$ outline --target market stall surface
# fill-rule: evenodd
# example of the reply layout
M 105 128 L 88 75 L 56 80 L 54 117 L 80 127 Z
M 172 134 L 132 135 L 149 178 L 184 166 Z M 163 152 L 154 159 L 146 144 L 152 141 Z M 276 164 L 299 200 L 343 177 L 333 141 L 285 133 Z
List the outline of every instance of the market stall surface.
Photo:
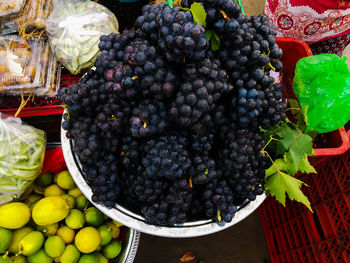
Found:
M 201 237 L 182 239 L 165 238 L 142 234 L 138 251 L 134 263 L 177 263 L 181 262 L 194 263 L 265 263 L 269 262 L 268 250 L 257 210 L 251 215 L 241 222 L 223 231 L 210 235 Z M 190 259 L 194 259 L 187 261 L 179 261 L 181 260 Z

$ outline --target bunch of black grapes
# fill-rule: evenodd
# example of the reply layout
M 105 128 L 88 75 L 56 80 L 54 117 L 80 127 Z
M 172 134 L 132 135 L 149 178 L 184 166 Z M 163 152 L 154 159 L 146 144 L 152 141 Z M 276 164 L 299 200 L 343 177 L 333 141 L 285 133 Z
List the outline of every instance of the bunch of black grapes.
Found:
M 67 131 L 66 136 L 73 141 L 73 150 L 80 162 L 85 179 L 92 189 L 93 201 L 111 208 L 120 203 L 134 212 L 142 214 L 149 223 L 160 225 L 173 225 L 192 220 L 211 218 L 219 223 L 230 222 L 243 202 L 252 201 L 264 191 L 264 172 L 270 162 L 260 153 L 265 144 L 259 133 L 260 127 L 267 129 L 285 119 L 286 104 L 282 97 L 281 88 L 270 75 L 270 71 L 279 71 L 283 68 L 279 59 L 283 53 L 275 41 L 276 32 L 269 23 L 268 18 L 263 15 L 248 17 L 242 14 L 239 5 L 230 0 L 200 0 L 207 14 L 205 27 L 194 22 L 192 13 L 177 7 L 171 8 L 165 4 L 144 6 L 135 24 L 135 30 L 102 36 L 99 45 L 101 53 L 95 63 L 96 70 L 89 70 L 77 84 L 59 89 L 58 98 L 67 106 L 62 127 Z M 213 51 L 205 35 L 206 30 L 212 30 L 220 39 L 219 50 Z M 186 1 L 183 6 L 189 7 L 193 2 Z

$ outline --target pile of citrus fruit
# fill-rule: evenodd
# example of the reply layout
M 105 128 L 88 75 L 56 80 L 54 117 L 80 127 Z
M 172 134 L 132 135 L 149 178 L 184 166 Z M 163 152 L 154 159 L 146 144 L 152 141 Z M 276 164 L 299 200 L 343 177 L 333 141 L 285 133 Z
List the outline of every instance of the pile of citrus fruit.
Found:
M 21 263 L 48 263 L 52 262 L 73 263 L 104 263 L 118 256 L 122 249 L 122 242 L 117 239 L 120 234 L 120 224 L 110 219 L 97 209 L 93 207 L 77 187 L 68 171 L 64 171 L 55 175 L 46 173 L 37 179 L 21 198 L 21 201 L 11 202 L 0 207 L 0 263 L 10 262 Z

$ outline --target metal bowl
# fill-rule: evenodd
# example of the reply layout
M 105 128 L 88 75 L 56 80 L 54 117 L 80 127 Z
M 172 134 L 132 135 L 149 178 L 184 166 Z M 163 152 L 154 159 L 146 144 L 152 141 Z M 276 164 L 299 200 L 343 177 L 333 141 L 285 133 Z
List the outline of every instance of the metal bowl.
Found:
M 91 198 L 92 196 L 92 190 L 84 180 L 80 162 L 77 156 L 72 152 L 73 140 L 66 138 L 66 131 L 61 128 L 61 140 L 64 157 L 68 168 L 73 178 L 77 185 L 83 193 L 89 200 L 92 203 L 101 211 L 111 218 L 133 229 L 135 229 L 141 232 L 157 236 L 177 238 L 182 238 L 202 236 L 221 231 L 236 224 L 244 219 L 257 209 L 267 196 L 264 194 L 257 196 L 256 201 L 248 201 L 239 207 L 233 219 L 230 223 L 226 223 L 222 226 L 218 225 L 215 221 L 210 219 L 183 223 L 172 226 L 160 226 L 149 224 L 141 214 L 137 214 L 120 205 L 116 204 L 115 208 L 110 209 L 96 203 L 92 202 Z
M 127 234 L 127 241 L 126 246 L 123 247 L 122 251 L 118 257 L 117 260 L 118 263 L 133 263 L 137 252 L 140 237 L 140 233 L 137 231 L 133 229 L 129 228 Z

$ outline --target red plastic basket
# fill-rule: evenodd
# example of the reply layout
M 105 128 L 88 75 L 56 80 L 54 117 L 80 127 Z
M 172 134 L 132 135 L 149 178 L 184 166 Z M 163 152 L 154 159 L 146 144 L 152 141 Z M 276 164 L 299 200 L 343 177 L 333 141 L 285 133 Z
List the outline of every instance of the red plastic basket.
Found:
M 56 97 L 49 98 L 45 98 L 37 97 L 32 101 L 28 101 L 27 105 L 23 108 L 18 117 L 29 117 L 36 116 L 51 115 L 62 114 L 63 110 L 62 104 L 60 103 Z M 20 97 L 16 96 L 5 96 L 0 98 L 0 112 L 6 113 L 10 115 L 15 114 L 17 110 L 20 105 L 21 101 Z M 75 76 L 71 75 L 68 71 L 63 71 L 61 78 L 61 86 L 64 85 L 69 86 L 74 83 L 78 82 L 81 76 Z
M 283 51 L 283 55 L 281 59 L 284 66 L 283 70 L 282 83 L 282 90 L 285 98 L 296 98 L 293 89 L 293 83 L 295 67 L 297 62 L 303 57 L 312 56 L 311 48 L 304 42 L 300 40 L 292 38 L 283 38 L 277 37 L 276 40 L 279 46 Z M 315 157 L 325 157 L 339 155 L 344 153 L 348 150 L 350 146 L 348 137 L 344 128 L 341 128 L 337 130 L 326 134 L 320 135 L 319 140 L 324 144 L 320 147 L 315 144 Z M 314 164 L 324 160 L 318 159 L 313 162 Z
M 345 154 L 331 158 L 316 167 L 318 174 L 299 175 L 298 177 L 312 187 L 304 187 L 303 191 L 308 197 L 314 211 L 313 215 L 305 206 L 295 202 L 287 201 L 285 208 L 270 196 L 262 205 L 259 209 L 259 212 L 265 235 L 272 263 L 279 262 L 283 263 L 288 262 L 315 262 L 319 263 L 340 262 L 350 262 L 350 246 L 349 242 L 350 234 L 350 151 Z

